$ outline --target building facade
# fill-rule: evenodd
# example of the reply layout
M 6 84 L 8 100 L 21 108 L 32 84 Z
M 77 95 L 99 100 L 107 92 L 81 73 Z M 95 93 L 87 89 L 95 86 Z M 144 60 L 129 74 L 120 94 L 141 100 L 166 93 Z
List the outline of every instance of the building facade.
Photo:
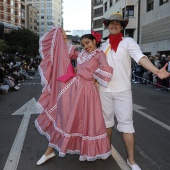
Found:
M 37 34 L 38 34 L 38 27 L 37 23 L 38 25 L 37 21 L 38 9 L 34 7 L 30 4 L 28 5 L 26 5 L 26 10 L 24 11 L 26 11 L 25 26 L 26 28 Z
M 129 17 L 129 22 L 125 30 L 125 36 L 133 37 L 140 46 L 144 54 L 149 55 L 160 55 L 165 54 L 166 56 L 170 54 L 170 11 L 169 12 L 170 6 L 170 0 L 91 0 L 92 8 L 91 6 L 92 13 L 92 22 L 91 29 L 102 33 L 102 38 L 107 37 L 109 33 L 107 29 L 103 24 L 102 19 L 107 18 L 113 13 L 119 12 L 122 13 L 124 18 Z
M 21 27 L 21 4 L 20 0 L 0 0 L 0 21 L 1 23 L 5 23 L 5 24 L 13 26 L 17 28 L 17 27 Z
M 20 0 L 0 0 L 0 39 L 7 40 L 9 36 L 9 35 L 13 29 L 18 30 L 20 27 L 21 29 L 21 4 Z
M 32 4 L 32 6 L 37 8 L 39 12 L 38 13 L 37 18 L 38 16 L 38 22 L 37 20 L 38 26 L 38 33 L 40 36 L 47 32 L 47 31 L 51 30 L 53 26 L 61 27 L 63 23 L 62 14 L 62 8 L 63 10 L 62 4 L 63 0 L 29 0 L 25 0 L 26 5 L 31 4 Z
M 143 52 L 144 53 L 148 55 L 160 55 L 164 54 L 167 56 L 170 52 L 170 0 L 140 0 L 140 9 L 144 9 L 140 11 L 140 45 Z
M 94 30 L 101 33 L 102 35 L 103 33 L 103 24 L 102 20 L 103 16 L 103 0 L 92 0 L 91 3 L 91 19 L 92 23 L 91 27 L 93 31 Z

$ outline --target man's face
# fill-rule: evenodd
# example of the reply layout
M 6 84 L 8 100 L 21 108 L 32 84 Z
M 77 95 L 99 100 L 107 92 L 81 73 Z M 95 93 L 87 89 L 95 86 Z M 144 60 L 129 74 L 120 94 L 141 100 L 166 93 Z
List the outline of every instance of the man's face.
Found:
M 170 56 L 169 57 L 168 55 L 167 60 L 170 61 Z
M 120 22 L 118 21 L 111 21 L 108 27 L 108 29 L 111 35 L 112 34 L 116 35 L 119 34 L 123 29 L 123 27 L 122 27 Z

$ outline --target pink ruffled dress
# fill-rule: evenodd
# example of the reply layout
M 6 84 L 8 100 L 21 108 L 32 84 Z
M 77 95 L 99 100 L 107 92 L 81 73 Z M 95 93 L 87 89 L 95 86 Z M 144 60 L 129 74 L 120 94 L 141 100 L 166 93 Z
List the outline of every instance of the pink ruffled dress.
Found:
M 79 160 L 81 161 L 85 160 L 92 161 L 99 159 L 106 158 L 111 155 L 111 148 L 108 139 L 105 125 L 103 117 L 100 99 L 97 87 L 93 80 L 95 78 L 102 85 L 106 86 L 110 80 L 113 70 L 107 63 L 103 52 L 96 50 L 91 53 L 87 53 L 85 50 L 80 53 L 75 51 L 75 47 L 71 44 L 65 45 L 60 28 L 53 28 L 50 32 L 46 33 L 40 40 L 40 54 L 43 59 L 39 67 L 43 88 L 42 93 L 38 101 L 38 105 L 42 112 L 35 121 L 35 125 L 40 133 L 46 136 L 49 141 L 49 146 L 54 148 L 59 152 L 59 156 L 64 157 L 66 153 L 73 154 L 80 154 Z M 68 74 L 68 68 L 70 65 L 70 58 L 77 58 L 77 72 L 76 76 L 72 76 L 65 82 L 59 81 L 58 78 Z

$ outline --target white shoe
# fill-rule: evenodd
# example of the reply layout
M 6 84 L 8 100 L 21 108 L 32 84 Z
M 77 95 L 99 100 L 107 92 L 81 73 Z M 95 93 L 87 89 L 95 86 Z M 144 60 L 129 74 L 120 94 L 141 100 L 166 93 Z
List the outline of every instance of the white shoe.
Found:
M 128 159 L 127 158 L 127 163 L 132 170 L 141 170 L 141 168 L 136 164 L 132 164 L 134 165 L 130 164 L 130 163 Z
M 51 154 L 47 156 L 43 155 L 39 160 L 37 163 L 37 165 L 40 165 L 44 163 L 49 159 L 55 156 L 55 153 L 53 151 Z

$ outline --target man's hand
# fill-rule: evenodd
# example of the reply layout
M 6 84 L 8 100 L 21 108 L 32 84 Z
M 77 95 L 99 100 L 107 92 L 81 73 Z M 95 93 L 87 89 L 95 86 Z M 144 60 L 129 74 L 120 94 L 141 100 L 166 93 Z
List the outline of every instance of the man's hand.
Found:
M 168 63 L 167 63 L 157 72 L 157 76 L 161 79 L 164 79 L 170 77 L 170 73 L 166 71 L 166 69 L 168 65 Z

